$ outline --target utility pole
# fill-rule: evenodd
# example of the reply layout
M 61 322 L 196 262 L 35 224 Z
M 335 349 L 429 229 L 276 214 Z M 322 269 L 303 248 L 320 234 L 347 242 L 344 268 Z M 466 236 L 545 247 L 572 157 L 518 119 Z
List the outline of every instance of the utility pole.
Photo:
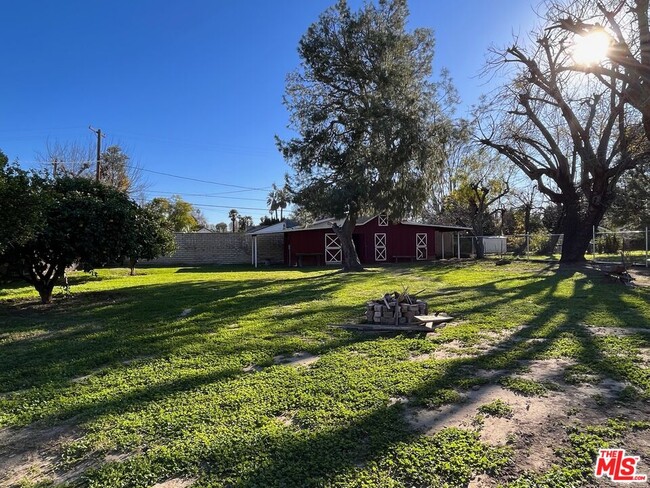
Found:
M 53 177 L 56 178 L 57 174 L 58 159 L 56 158 L 54 158 L 53 163 Z
M 100 129 L 95 129 L 91 126 L 88 128 L 97 135 L 97 149 L 96 172 L 96 181 L 99 182 L 100 180 L 100 171 L 101 149 L 101 138 L 105 136 Z

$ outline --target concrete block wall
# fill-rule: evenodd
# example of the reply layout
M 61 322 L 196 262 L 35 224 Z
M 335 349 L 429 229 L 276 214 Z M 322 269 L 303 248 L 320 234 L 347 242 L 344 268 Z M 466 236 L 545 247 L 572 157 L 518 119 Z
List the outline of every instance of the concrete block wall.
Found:
M 231 264 L 250 264 L 252 256 L 252 237 L 246 234 L 238 233 L 175 233 L 176 249 L 174 255 L 157 258 L 148 263 L 155 265 L 186 265 Z M 283 248 L 284 238 L 283 234 L 258 235 L 258 264 L 283 264 Z

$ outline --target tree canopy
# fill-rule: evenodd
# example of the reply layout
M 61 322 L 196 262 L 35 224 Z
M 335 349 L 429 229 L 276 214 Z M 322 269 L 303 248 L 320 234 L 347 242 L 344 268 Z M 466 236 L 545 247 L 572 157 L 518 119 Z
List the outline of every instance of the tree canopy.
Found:
M 231 229 L 233 233 L 237 231 L 237 227 L 238 219 L 240 214 L 239 213 L 236 209 L 231 209 L 228 214 L 228 216 L 231 222 Z
M 173 250 L 173 236 L 166 226 L 152 212 L 141 208 L 124 193 L 110 186 L 85 177 L 63 176 L 55 178 L 42 174 L 24 171 L 0 157 L 0 205 L 7 214 L 0 224 L 0 260 L 36 288 L 43 303 L 51 302 L 53 289 L 70 266 L 75 265 L 84 270 L 90 269 L 126 258 L 131 258 L 133 268 L 138 259 L 152 259 Z
M 123 255 L 129 258 L 131 271 L 132 276 L 134 274 L 135 266 L 141 259 L 150 260 L 160 256 L 171 254 L 176 248 L 173 232 L 169 223 L 159 214 L 146 207 L 137 207 L 134 217 L 133 226 L 127 234 Z
M 40 191 L 40 179 L 21 169 L 16 164 L 10 164 L 7 156 L 0 150 L 0 207 L 2 211 L 2 217 L 0 227 L 0 255 L 15 246 L 19 246 L 33 237 L 38 223 L 42 218 L 42 208 L 37 204 Z
M 650 226 L 650 163 L 646 163 L 623 175 L 616 190 L 616 194 L 611 207 L 606 217 L 608 222 L 617 228 L 621 228 L 633 230 L 642 230 Z
M 492 216 L 501 208 L 498 204 L 502 198 L 508 194 L 510 190 L 509 182 L 511 173 L 503 163 L 501 158 L 484 149 L 466 154 L 450 183 L 453 189 L 444 199 L 441 210 L 441 214 L 445 219 L 472 228 L 477 258 L 484 258 L 483 236 L 492 234 L 494 230 Z
M 361 269 L 351 236 L 358 216 L 365 212 L 386 212 L 393 218 L 400 218 L 417 210 L 428 197 L 441 158 L 440 143 L 444 125 L 435 117 L 442 115 L 436 100 L 436 86 L 430 81 L 434 43 L 431 31 L 426 29 L 406 30 L 408 11 L 405 0 L 381 0 L 378 5 L 367 3 L 357 12 L 351 11 L 346 1 L 340 0 L 336 5 L 326 10 L 301 38 L 298 49 L 301 65 L 287 80 L 285 104 L 290 113 L 290 125 L 299 135 L 288 140 L 277 140 L 280 150 L 295 172 L 290 184 L 294 203 L 315 215 L 345 218 L 345 224 L 333 228 L 341 240 L 344 269 Z
M 191 203 L 184 201 L 179 195 L 174 195 L 172 198 L 156 197 L 146 204 L 146 208 L 168 224 L 171 229 L 175 232 L 189 232 L 197 230 L 203 225 L 205 225 L 205 220 L 203 217 Z

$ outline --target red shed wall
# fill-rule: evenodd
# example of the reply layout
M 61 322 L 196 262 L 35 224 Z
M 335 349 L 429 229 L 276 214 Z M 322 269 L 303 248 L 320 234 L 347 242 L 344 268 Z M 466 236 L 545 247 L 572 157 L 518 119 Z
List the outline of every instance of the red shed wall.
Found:
M 394 262 L 394 256 L 416 256 L 416 234 L 421 233 L 427 233 L 427 259 L 434 259 L 435 253 L 435 232 L 433 228 L 426 226 L 421 226 L 400 224 L 390 224 L 387 226 L 378 226 L 378 217 L 376 217 L 362 226 L 357 226 L 356 231 L 364 236 L 364 249 L 365 259 L 361 262 L 371 263 L 375 263 L 375 233 L 385 233 L 387 240 L 387 257 L 386 262 Z
M 285 263 L 288 265 L 295 265 L 297 262 L 297 253 L 319 253 L 322 255 L 320 259 L 320 265 L 324 264 L 325 244 L 325 234 L 333 232 L 322 229 L 317 230 L 305 230 L 285 233 Z M 315 258 L 305 258 L 304 263 L 316 264 Z
M 394 262 L 394 256 L 416 256 L 416 233 L 427 233 L 427 260 L 435 259 L 435 232 L 433 228 L 424 226 L 397 224 L 391 224 L 387 226 L 379 226 L 377 216 L 364 225 L 356 227 L 353 237 L 361 263 L 375 263 L 375 233 L 386 233 L 386 262 Z M 297 253 L 321 253 L 320 263 L 324 265 L 325 245 L 325 234 L 334 232 L 328 229 L 321 229 L 317 230 L 304 230 L 285 233 L 285 264 L 294 266 L 297 262 Z M 306 257 L 302 260 L 306 263 L 316 264 L 315 258 Z

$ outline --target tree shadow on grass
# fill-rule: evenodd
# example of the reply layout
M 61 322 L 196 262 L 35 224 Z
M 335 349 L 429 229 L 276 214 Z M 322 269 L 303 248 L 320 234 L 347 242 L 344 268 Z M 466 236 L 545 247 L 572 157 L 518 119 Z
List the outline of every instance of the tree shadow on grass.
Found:
M 362 415 L 335 428 L 304 429 L 296 433 L 288 433 L 279 439 L 257 435 L 257 444 L 237 444 L 237 440 L 224 440 L 214 453 L 197 453 L 169 468 L 167 455 L 146 454 L 148 469 L 159 479 L 197 469 L 220 478 L 232 476 L 239 477 L 232 486 L 321 486 L 334 475 L 357 468 L 382 457 L 399 442 L 410 442 L 417 436 L 404 422 L 401 405 L 368 408 Z M 627 369 L 618 367 L 603 351 L 600 343 L 582 327 L 590 307 L 575 305 L 575 299 L 603 302 L 608 307 L 629 309 L 628 318 L 633 324 L 647 319 L 639 310 L 629 308 L 625 298 L 631 291 L 614 284 L 603 293 L 593 288 L 588 277 L 576 278 L 574 272 L 561 271 L 522 286 L 501 298 L 495 280 L 478 287 L 477 293 L 495 298 L 484 305 L 469 305 L 467 312 L 489 314 L 513 301 L 536 297 L 543 305 L 533 319 L 477 357 L 456 359 L 436 378 L 408 391 L 388 392 L 415 398 L 432 398 L 441 389 L 457 386 L 465 379 L 472 378 L 477 369 L 503 369 L 511 372 L 520 367 L 523 361 L 564 354 L 557 345 L 569 337 L 575 346 L 567 353 L 579 361 L 599 367 L 604 374 L 631 381 Z M 193 352 L 207 354 L 201 347 L 207 328 L 214 325 L 211 295 L 198 284 L 191 284 L 189 296 L 194 300 L 197 318 L 190 320 L 154 312 L 163 297 L 168 297 L 165 306 L 175 310 L 187 306 L 188 300 L 178 298 L 179 285 L 150 286 L 132 289 L 159 324 L 165 324 L 165 316 L 171 323 L 152 327 L 164 337 L 158 338 L 154 331 L 140 330 L 152 317 L 130 323 L 140 316 L 137 303 L 119 302 L 100 311 L 100 317 L 115 334 L 107 344 L 94 343 L 82 333 L 72 342 L 79 343 L 80 350 L 63 350 L 63 355 L 82 362 L 93 355 L 92 349 L 105 347 L 107 358 L 138 357 L 141 351 L 150 351 L 161 358 L 185 347 L 199 347 Z M 127 407 L 143 408 L 146 403 L 196 389 L 206 384 L 231 380 L 242 374 L 237 366 L 225 365 L 223 369 L 203 372 L 157 385 L 148 385 L 115 397 L 101 399 L 59 412 L 54 418 L 80 415 L 87 418 L 108 413 L 119 414 Z M 230 318 L 239 309 L 245 309 L 251 316 L 255 315 L 250 299 L 254 297 L 271 309 L 278 303 L 276 291 L 259 292 L 265 285 L 236 282 L 224 286 L 224 293 L 218 302 L 221 312 Z M 280 338 L 267 347 L 245 342 L 246 335 L 260 333 L 254 328 L 241 336 L 220 337 L 231 345 L 223 351 L 227 356 L 251 352 L 251 357 L 267 358 L 278 351 L 286 352 L 286 346 Z M 344 285 L 325 278 L 323 283 L 291 284 L 293 292 L 282 296 L 284 305 L 299 304 L 315 294 L 326 297 Z M 318 349 L 324 354 L 372 337 L 357 334 L 331 338 Z M 311 319 L 300 310 L 298 315 L 288 312 L 278 312 L 277 321 L 299 320 L 307 330 L 322 328 L 322 315 Z M 0 358 L 13 353 L 25 357 L 35 344 L 29 340 L 20 346 L 0 345 Z M 240 459 L 230 454 L 235 451 L 248 451 L 247 468 L 241 472 Z M 556 293 L 561 283 L 573 279 L 574 289 L 560 296 Z M 44 354 L 56 360 L 55 351 L 66 345 L 56 341 Z M 47 367 L 47 361 L 31 358 L 33 366 Z M 332 314 L 350 314 L 351 307 L 341 307 Z M 308 399 L 296 408 L 311 408 Z M 90 307 L 80 311 L 81 316 L 92 311 Z M 69 373 L 59 375 L 59 380 L 67 380 Z M 123 474 L 128 477 L 128 469 L 137 469 L 129 464 Z M 528 343 L 532 336 L 544 341 Z M 226 330 L 217 329 L 217 335 Z
M 268 280 L 208 282 L 137 286 L 120 291 L 85 293 L 70 301 L 69 306 L 35 311 L 28 306 L 0 306 L 0 319 L 5 317 L 14 319 L 2 330 L 4 334 L 18 333 L 21 338 L 0 343 L 0 392 L 33 387 L 46 383 L 66 381 L 73 377 L 87 374 L 98 367 L 113 366 L 145 356 L 164 357 L 184 347 L 204 344 L 206 333 L 219 333 L 225 326 L 259 316 L 262 320 L 268 316 L 279 323 L 299 316 L 305 328 L 321 326 L 316 321 L 309 321 L 309 314 L 298 315 L 298 311 L 278 309 L 278 304 L 299 307 L 316 296 L 327 297 L 342 286 L 342 282 L 332 277 L 323 277 L 317 282 L 278 284 Z M 330 314 L 344 315 L 351 310 L 347 307 L 329 307 Z M 181 316 L 184 310 L 191 310 L 186 318 Z
M 565 297 L 554 297 L 554 293 L 562 281 L 573 276 L 573 272 L 562 271 L 540 282 L 522 286 L 516 296 L 520 299 L 541 294 L 549 300 L 544 310 L 535 318 L 511 336 L 500 341 L 490 350 L 476 357 L 457 359 L 445 373 L 436 379 L 408 392 L 399 392 L 409 397 L 422 398 L 434 396 L 440 389 L 449 387 L 466 378 L 472 378 L 477 369 L 503 369 L 512 372 L 521 367 L 523 361 L 561 355 L 561 351 L 554 351 L 557 344 L 569 334 L 573 334 L 580 346 L 571 356 L 582 363 L 587 363 L 604 374 L 623 381 L 636 381 L 627 375 L 627 366 L 618 367 L 614 361 L 604 353 L 601 346 L 589 332 L 585 333 L 581 324 L 585 316 L 585 308 L 574 308 L 573 296 L 584 295 L 588 300 L 597 298 L 593 288 L 587 288 L 588 277 L 576 279 L 573 293 Z M 368 412 L 350 425 L 309 438 L 286 443 L 270 455 L 271 460 L 244 476 L 235 486 L 247 487 L 262 486 L 320 486 L 335 474 L 355 469 L 381 457 L 397 442 L 409 442 L 413 435 L 412 430 L 395 428 L 384 424 L 382 420 L 386 418 L 394 419 L 394 412 L 402 410 L 400 404 Z M 623 298 L 628 292 L 624 287 L 616 286 L 608 290 L 607 303 L 618 308 L 625 305 Z M 308 478 L 301 480 L 296 477 L 295 466 L 310 466 Z M 367 442 L 361 442 L 356 450 L 350 443 L 363 437 L 372 436 L 371 444 L 375 449 L 366 450 Z M 339 443 L 349 446 L 339 454 L 331 455 Z M 525 343 L 532 336 L 545 338 L 544 342 Z M 549 319 L 558 316 L 565 317 L 552 326 L 548 326 Z M 645 318 L 632 309 L 633 319 L 639 321 Z M 321 452 L 330 453 L 322 460 Z M 489 306 L 482 307 L 485 312 L 489 311 Z M 283 485 L 283 480 L 293 481 Z

